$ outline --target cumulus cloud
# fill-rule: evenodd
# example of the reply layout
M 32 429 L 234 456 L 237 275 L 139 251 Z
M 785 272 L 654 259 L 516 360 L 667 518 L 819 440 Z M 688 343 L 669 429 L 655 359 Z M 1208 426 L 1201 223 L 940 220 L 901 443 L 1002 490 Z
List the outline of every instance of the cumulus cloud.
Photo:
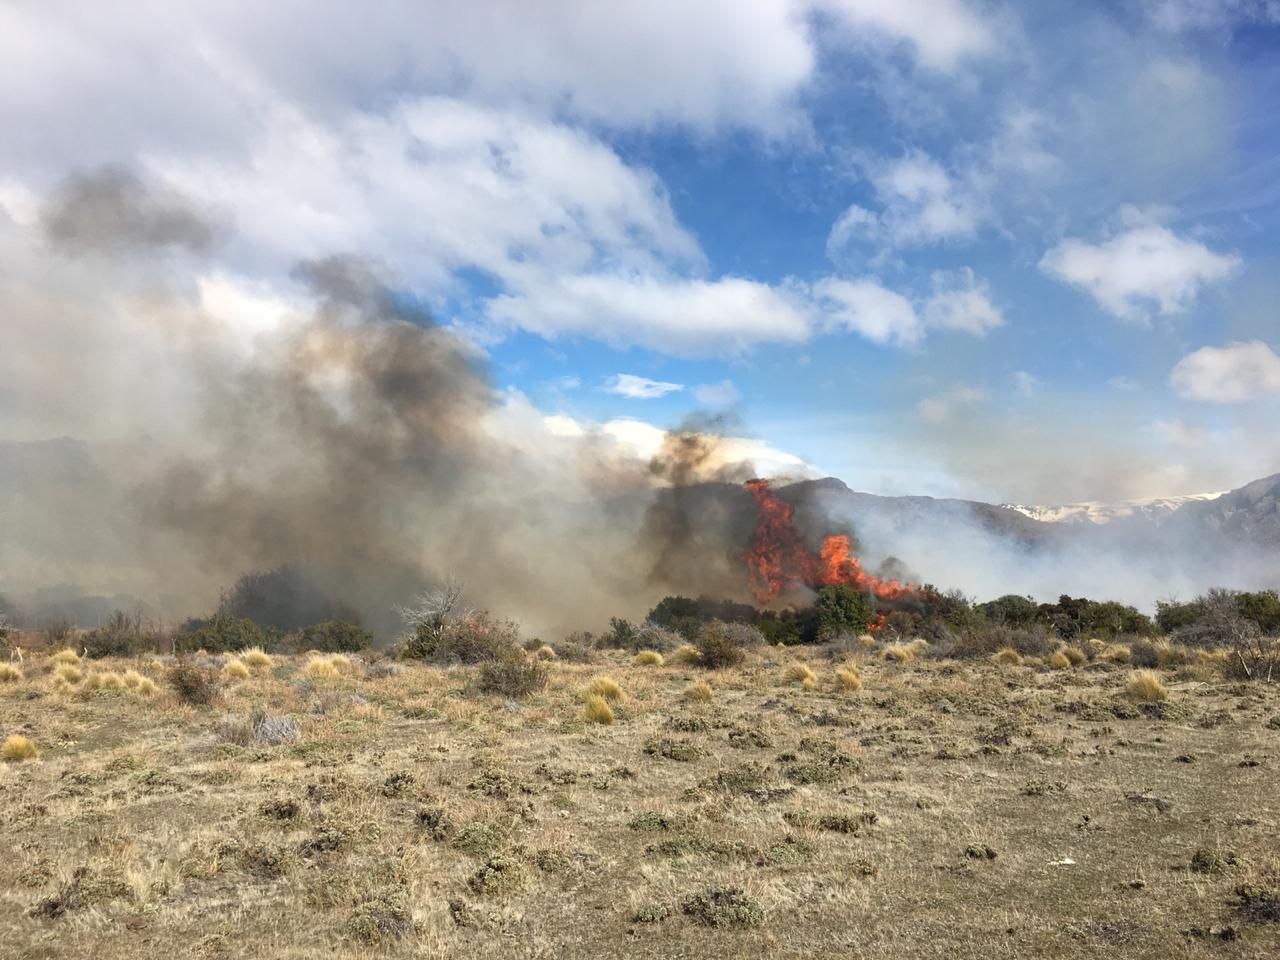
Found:
M 684 385 L 678 383 L 659 381 L 636 375 L 619 373 L 609 379 L 603 387 L 607 392 L 633 399 L 653 399 L 684 390 Z
M 826 278 L 815 285 L 815 293 L 826 310 L 829 322 L 835 327 L 855 332 L 877 343 L 915 344 L 923 337 L 923 326 L 911 301 L 901 294 L 884 287 L 874 279 L 849 280 L 836 278 Z
M 537 277 L 519 286 L 517 292 L 499 295 L 488 303 L 487 314 L 492 323 L 519 328 L 550 338 L 565 335 L 588 335 L 618 346 L 638 345 L 665 352 L 690 355 L 742 352 L 762 343 L 804 342 L 812 332 L 808 307 L 799 292 L 733 276 L 711 281 L 664 276 L 600 273 L 557 277 Z
M 1229 343 L 1226 347 L 1203 347 L 1184 357 L 1172 370 L 1170 380 L 1175 389 L 1183 396 L 1191 399 L 1221 403 L 1237 403 L 1266 396 L 1280 396 L 1280 358 L 1269 345 L 1261 341 Z
M 885 38 L 909 45 L 923 64 L 936 70 L 951 71 L 966 59 L 989 55 L 996 51 L 996 38 L 992 23 L 984 19 L 971 5 L 955 0 L 816 0 L 814 6 L 834 14 L 865 40 L 868 32 L 876 39 Z
M 1079 239 L 1067 239 L 1045 253 L 1039 267 L 1047 274 L 1088 292 L 1102 308 L 1120 319 L 1145 322 L 1152 306 L 1165 315 L 1187 311 L 1203 287 L 1228 277 L 1241 263 L 1236 254 L 1215 252 L 1199 241 L 1181 237 L 1167 227 L 1150 220 L 1131 207 L 1120 211 L 1127 228 L 1095 245 Z
M 894 160 L 869 164 L 868 174 L 880 209 L 877 213 L 855 204 L 846 209 L 837 220 L 828 235 L 826 250 L 828 257 L 838 264 L 848 260 L 862 244 L 871 244 L 881 248 L 880 258 L 897 249 L 973 239 L 985 214 L 985 203 L 967 184 L 959 182 L 946 168 L 923 151 L 913 150 Z
M 987 284 L 966 267 L 954 272 L 935 272 L 933 276 L 934 291 L 923 307 L 926 325 L 942 329 L 954 330 L 980 336 L 1005 324 L 1005 315 L 990 301 Z

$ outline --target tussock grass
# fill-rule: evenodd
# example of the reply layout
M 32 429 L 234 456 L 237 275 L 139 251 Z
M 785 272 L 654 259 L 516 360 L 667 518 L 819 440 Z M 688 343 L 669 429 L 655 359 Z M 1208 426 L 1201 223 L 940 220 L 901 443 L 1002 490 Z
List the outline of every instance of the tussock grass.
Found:
M 94 675 L 97 679 L 97 688 L 105 690 L 122 690 L 126 688 L 126 684 L 123 677 L 118 673 L 111 671 L 105 671 Z
M 862 680 L 859 673 L 856 668 L 850 666 L 846 667 L 838 668 L 835 672 L 836 679 L 841 688 L 849 692 L 854 692 L 862 688 Z
M 695 665 L 699 662 L 700 656 L 698 649 L 692 644 L 685 643 L 676 648 L 670 655 L 669 659 L 673 664 L 682 665 Z
M 788 666 L 784 673 L 784 678 L 789 682 L 802 684 L 815 679 L 815 674 L 809 666 L 799 661 L 795 661 Z
M 863 633 L 858 638 L 858 643 L 863 647 L 867 649 L 873 648 L 877 642 L 876 638 L 871 633 Z
M 656 651 L 650 650 L 643 650 L 636 654 L 632 662 L 634 666 L 662 666 L 664 663 L 664 658 L 662 654 Z
M 1069 644 L 1065 644 L 1057 649 L 1067 660 L 1070 666 L 1077 667 L 1087 662 L 1087 656 L 1079 647 Z
M 6 738 L 0 748 L 0 758 L 6 761 L 15 762 L 20 762 L 38 757 L 39 751 L 35 743 L 24 735 L 14 734 Z
M 886 647 L 883 652 L 884 658 L 889 661 L 899 663 L 906 663 L 916 660 L 918 653 L 918 648 L 912 643 L 894 643 Z
M 0 682 L 6 683 L 19 682 L 23 680 L 23 674 L 21 670 L 12 664 L 5 663 L 0 665 Z
M 697 681 L 686 687 L 683 694 L 686 700 L 697 703 L 703 703 L 710 702 L 714 696 L 712 688 L 705 681 Z
M 272 657 L 259 647 L 251 647 L 244 650 L 240 656 L 240 660 L 251 669 L 256 670 L 265 670 L 270 669 L 273 665 Z
M 1168 691 L 1154 670 L 1135 670 L 1131 675 L 1126 686 L 1126 693 L 1130 698 L 1143 702 L 1160 702 L 1168 699 Z
M 330 680 L 337 679 L 340 675 L 340 671 L 330 658 L 321 656 L 313 656 L 305 663 L 304 672 L 307 677 L 314 680 Z
M 624 698 L 624 692 L 621 686 L 612 678 L 606 675 L 599 675 L 594 678 L 585 690 L 585 695 L 588 699 L 593 696 L 599 697 L 611 704 L 618 702 Z
M 810 676 L 803 679 L 800 684 L 801 688 L 807 691 L 815 689 L 817 685 L 817 681 L 815 676 Z
M 552 647 L 546 644 L 542 644 L 533 651 L 533 656 L 540 660 L 551 660 L 556 659 L 558 655 Z
M 74 685 L 80 683 L 83 678 L 83 674 L 81 670 L 78 666 L 68 662 L 61 662 L 54 672 L 55 679 L 69 685 Z
M 1072 665 L 1071 661 L 1061 649 L 1057 649 L 1047 659 L 1048 666 L 1054 669 L 1069 669 Z
M 596 694 L 592 694 L 585 697 L 583 717 L 589 722 L 606 725 L 614 723 L 614 713 L 608 701 L 602 696 Z
M 80 657 L 74 650 L 68 649 L 63 649 L 58 651 L 51 656 L 51 660 L 55 663 L 69 665 L 79 665 L 80 661 Z
M 223 665 L 222 672 L 224 677 L 229 680 L 244 680 L 251 678 L 251 670 L 246 664 L 239 660 L 232 659 Z
M 1016 650 L 1011 647 L 1003 647 L 992 656 L 993 662 L 1003 665 L 1019 666 L 1024 663 L 1023 656 Z

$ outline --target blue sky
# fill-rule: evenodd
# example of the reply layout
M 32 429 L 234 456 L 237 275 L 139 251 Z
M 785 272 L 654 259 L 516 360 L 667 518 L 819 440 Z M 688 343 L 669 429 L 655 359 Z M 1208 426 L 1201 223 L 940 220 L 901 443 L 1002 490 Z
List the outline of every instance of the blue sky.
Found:
M 1280 446 L 1271 427 L 1280 395 L 1277 229 L 1280 225 L 1280 7 L 1272 0 L 993 3 L 982 0 L 785 0 L 623 3 L 391 3 L 363 16 L 341 4 L 188 3 L 136 4 L 6 5 L 0 12 L 0 123 L 13 133 L 0 144 L 0 242 L 41 264 L 34 232 L 42 202 L 69 172 L 121 164 L 195 205 L 220 227 L 217 251 L 186 278 L 192 309 L 254 329 L 302 298 L 292 267 L 307 258 L 354 252 L 380 262 L 397 285 L 478 346 L 501 394 L 589 431 L 625 419 L 668 428 L 704 411 L 724 415 L 726 428 L 868 490 L 1044 503 L 1216 491 L 1280 469 Z M 85 422 L 12 403 L 0 421 L 14 435 L 86 431 Z

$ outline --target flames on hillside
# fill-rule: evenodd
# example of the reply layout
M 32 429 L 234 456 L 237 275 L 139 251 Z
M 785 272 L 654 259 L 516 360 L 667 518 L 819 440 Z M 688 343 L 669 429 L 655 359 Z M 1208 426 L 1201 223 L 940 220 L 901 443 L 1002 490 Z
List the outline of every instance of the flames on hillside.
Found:
M 750 589 L 756 601 L 763 605 L 771 602 L 790 587 L 801 585 L 814 589 L 833 584 L 845 584 L 870 594 L 881 600 L 894 600 L 919 593 L 919 587 L 893 579 L 882 579 L 864 570 L 858 557 L 853 555 L 850 538 L 843 534 L 828 534 L 816 553 L 806 544 L 793 520 L 794 508 L 775 493 L 766 479 L 751 479 L 744 484 L 754 498 L 758 512 L 757 526 L 742 557 L 747 567 Z

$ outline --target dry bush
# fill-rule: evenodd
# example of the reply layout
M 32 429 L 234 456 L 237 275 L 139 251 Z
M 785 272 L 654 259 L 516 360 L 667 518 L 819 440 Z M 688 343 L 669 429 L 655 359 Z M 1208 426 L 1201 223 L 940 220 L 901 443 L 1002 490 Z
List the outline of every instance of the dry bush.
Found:
M 845 667 L 836 669 L 835 674 L 839 684 L 845 691 L 854 692 L 860 689 L 862 685 L 862 680 L 857 670 L 852 667 Z
M 1157 702 L 1167 700 L 1169 695 L 1167 689 L 1154 671 L 1144 669 L 1135 671 L 1131 675 L 1126 686 L 1126 693 L 1130 698 L 1143 702 Z
M 802 684 L 815 678 L 814 672 L 805 664 L 796 660 L 790 664 L 784 673 L 785 680 L 792 683 L 798 683 Z
M 0 748 L 0 758 L 6 761 L 15 762 L 20 762 L 38 757 L 39 751 L 35 743 L 24 735 L 14 734 L 6 738 Z
M 584 703 L 584 717 L 588 722 L 607 725 L 614 723 L 614 714 L 608 702 L 604 697 L 597 695 L 588 695 Z
M 713 698 L 713 692 L 711 687 L 706 683 L 702 681 L 697 681 L 685 688 L 684 693 L 685 699 L 691 702 L 700 703 L 710 702 Z
M 558 659 L 571 663 L 595 663 L 599 658 L 589 634 L 582 632 L 577 632 L 554 644 L 554 651 Z
M 632 651 L 651 650 L 665 654 L 679 647 L 683 641 L 680 634 L 663 626 L 646 621 L 637 628 L 632 634 L 627 645 Z
M 519 629 L 513 621 L 495 618 L 485 611 L 475 611 L 454 619 L 447 619 L 437 626 L 420 626 L 404 645 L 403 656 L 410 659 L 421 659 L 441 664 L 475 664 L 506 659 L 519 650 Z
M 708 669 L 720 669 L 736 666 L 744 660 L 743 648 L 731 633 L 725 629 L 726 625 L 717 622 L 705 625 L 698 636 L 696 644 L 699 656 L 697 664 Z
M 0 666 L 0 682 L 7 683 L 23 681 L 23 672 L 17 667 L 8 663 L 2 663 Z
M 224 664 L 222 671 L 224 677 L 229 680 L 242 680 L 249 679 L 251 675 L 251 671 L 246 664 L 238 660 L 231 660 Z
M 549 669 L 542 663 L 534 659 L 513 658 L 505 660 L 486 663 L 479 668 L 478 687 L 482 692 L 496 694 L 515 699 L 521 699 L 545 688 L 549 679 Z
M 601 675 L 594 678 L 584 692 L 585 697 L 598 696 L 610 703 L 616 703 L 624 697 L 624 692 L 622 688 L 615 680 L 605 675 Z
M 558 653 L 550 646 L 546 644 L 542 644 L 533 651 L 533 655 L 538 659 L 544 661 L 557 659 Z
M 181 703 L 192 706 L 208 706 L 216 702 L 220 696 L 216 675 L 212 670 L 187 662 L 179 662 L 170 667 L 166 676 L 166 681 Z
M 1016 650 L 1011 647 L 1003 647 L 993 655 L 992 659 L 996 664 L 1018 666 L 1023 664 L 1023 656 Z
M 1000 623 L 984 623 L 961 632 L 955 638 L 950 654 L 956 658 L 987 658 L 1005 648 L 1011 648 L 1025 657 L 1037 656 L 1042 657 L 1049 655 L 1058 641 L 1056 635 L 1043 626 L 1036 625 L 1023 629 L 1016 629 Z
M 641 650 L 633 659 L 632 663 L 636 666 L 662 666 L 664 663 L 664 658 L 662 654 L 654 650 Z

